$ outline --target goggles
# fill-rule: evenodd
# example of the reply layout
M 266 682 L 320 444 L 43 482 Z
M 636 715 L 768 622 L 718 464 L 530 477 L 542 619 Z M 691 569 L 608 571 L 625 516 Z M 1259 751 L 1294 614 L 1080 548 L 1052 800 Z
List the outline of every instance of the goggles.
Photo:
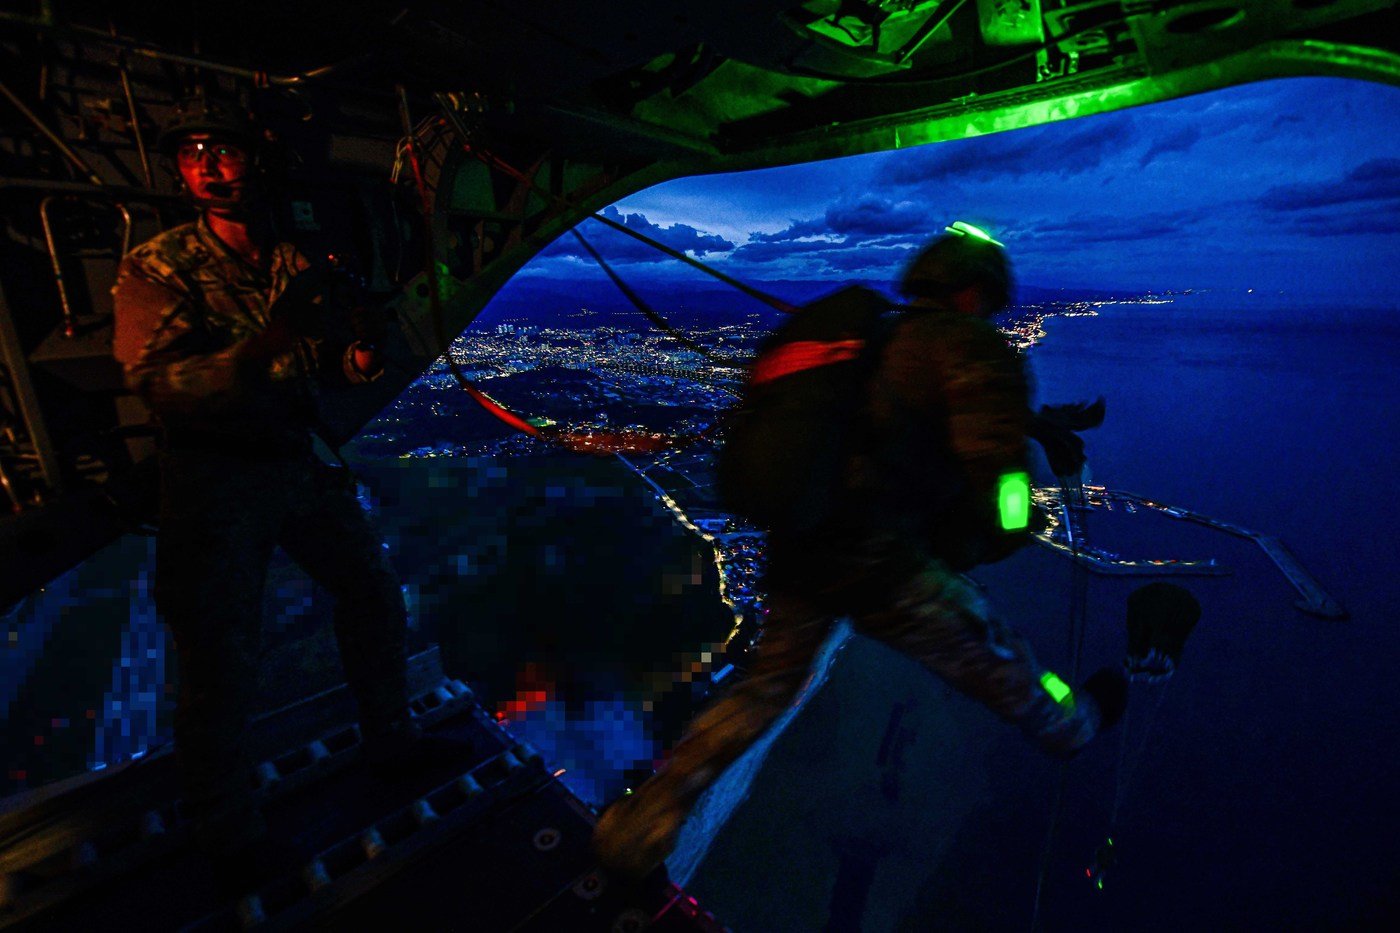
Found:
M 175 150 L 176 159 L 182 164 L 198 164 L 211 157 L 220 163 L 235 166 L 246 165 L 249 159 L 247 151 L 242 147 L 232 143 L 204 140 L 197 141 L 192 140 L 181 143 Z

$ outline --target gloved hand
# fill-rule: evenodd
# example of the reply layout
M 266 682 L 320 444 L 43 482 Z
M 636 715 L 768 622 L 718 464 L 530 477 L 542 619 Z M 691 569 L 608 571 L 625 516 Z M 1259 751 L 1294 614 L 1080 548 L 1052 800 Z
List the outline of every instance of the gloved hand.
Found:
M 1041 407 L 1030 415 L 1027 434 L 1043 446 L 1048 463 L 1057 477 L 1077 477 L 1086 461 L 1083 442 L 1076 432 L 1094 428 L 1102 424 L 1106 409 L 1105 400 L 1101 397 L 1092 403 L 1082 402 Z
M 1091 403 L 1083 402 L 1041 406 L 1038 417 L 1053 425 L 1073 431 L 1082 431 L 1098 427 L 1102 424 L 1106 411 L 1106 401 L 1102 396 Z
M 351 324 L 356 341 L 365 349 L 376 349 L 381 346 L 387 334 L 388 326 L 388 317 L 382 308 L 356 304 L 351 310 Z
M 1100 731 L 1107 731 L 1120 720 L 1126 708 L 1128 696 L 1128 679 L 1120 668 L 1104 667 L 1094 673 L 1082 685 L 1081 690 L 1093 699 L 1099 709 L 1101 718 Z
M 1078 476 L 1087 459 L 1084 453 L 1084 442 L 1078 435 L 1067 429 L 1047 425 L 1034 436 L 1044 450 L 1048 464 L 1057 477 L 1071 477 Z
M 269 309 L 272 326 L 285 328 L 298 337 L 318 339 L 324 336 L 324 317 L 322 305 L 317 301 L 324 296 L 326 289 L 325 276 L 313 269 L 305 271 L 293 278 Z

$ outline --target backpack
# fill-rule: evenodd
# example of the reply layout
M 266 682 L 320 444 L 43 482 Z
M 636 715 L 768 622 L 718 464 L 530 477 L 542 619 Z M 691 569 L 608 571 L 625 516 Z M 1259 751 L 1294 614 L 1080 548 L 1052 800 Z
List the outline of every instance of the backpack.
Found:
M 717 456 L 717 485 L 721 507 L 762 527 L 788 532 L 812 531 L 828 518 L 842 489 L 847 457 L 855 450 L 858 417 L 865 404 L 865 387 L 891 328 L 890 303 L 876 292 L 862 287 L 847 287 L 804 307 L 774 331 L 761 347 L 752 365 L 742 400 L 726 421 L 725 441 Z

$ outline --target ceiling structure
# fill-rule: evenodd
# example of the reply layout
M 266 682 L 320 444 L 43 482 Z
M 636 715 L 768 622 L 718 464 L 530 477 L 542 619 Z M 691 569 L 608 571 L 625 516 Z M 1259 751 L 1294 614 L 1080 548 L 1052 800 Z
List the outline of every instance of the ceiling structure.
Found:
M 279 145 L 295 228 L 326 248 L 351 249 L 375 290 L 398 314 L 395 374 L 330 406 L 332 432 L 347 438 L 383 409 L 445 349 L 511 275 L 548 243 L 591 213 L 642 187 L 685 175 L 773 166 L 919 145 L 1074 118 L 1272 77 L 1319 74 L 1400 83 L 1395 0 L 628 0 L 566 4 L 551 0 L 473 0 L 194 4 L 32 0 L 1 11 L 0 198 L 8 221 L 0 267 L 0 503 L 16 513 L 0 521 L 5 577 L 0 606 L 19 598 L 127 527 L 140 496 L 142 408 L 123 391 L 110 356 L 110 274 L 121 250 L 182 217 L 170 176 L 151 149 L 154 132 L 178 98 L 194 93 L 237 98 L 258 114 Z M 417 190 L 410 154 L 419 157 L 424 191 Z M 426 199 L 428 223 L 415 216 Z

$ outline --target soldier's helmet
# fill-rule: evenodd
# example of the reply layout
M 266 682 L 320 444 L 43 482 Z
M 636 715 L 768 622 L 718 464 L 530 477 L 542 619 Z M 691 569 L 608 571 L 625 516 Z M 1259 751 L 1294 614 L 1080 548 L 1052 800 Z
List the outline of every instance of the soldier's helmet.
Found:
M 946 228 L 946 233 L 933 241 L 916 255 L 905 270 L 900 283 L 900 292 L 910 298 L 943 298 L 971 285 L 983 287 L 988 307 L 994 311 L 1002 309 L 1010 301 L 1011 285 L 1010 265 L 1003 246 L 980 229 L 959 220 Z
M 183 100 L 178 104 L 174 115 L 162 129 L 157 139 L 157 148 L 167 156 L 173 156 L 181 140 L 190 134 L 205 133 L 239 143 L 248 149 L 251 156 L 260 142 L 260 136 L 247 112 L 233 103 L 198 96 Z

